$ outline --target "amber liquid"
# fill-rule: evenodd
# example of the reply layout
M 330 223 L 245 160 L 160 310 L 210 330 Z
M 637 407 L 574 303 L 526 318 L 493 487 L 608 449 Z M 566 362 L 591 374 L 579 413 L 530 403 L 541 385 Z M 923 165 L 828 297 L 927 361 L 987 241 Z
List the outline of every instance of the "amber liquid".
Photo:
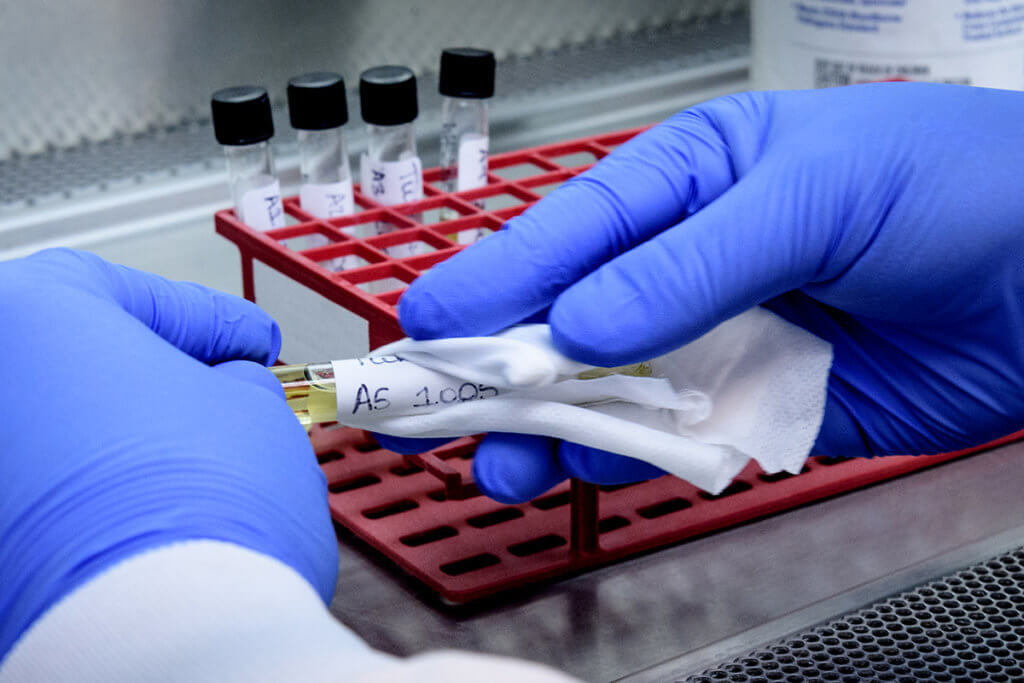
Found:
M 319 363 L 278 366 L 270 369 L 282 384 L 287 402 L 302 425 L 309 427 L 317 423 L 332 422 L 337 419 L 336 385 L 332 364 L 328 363 Z

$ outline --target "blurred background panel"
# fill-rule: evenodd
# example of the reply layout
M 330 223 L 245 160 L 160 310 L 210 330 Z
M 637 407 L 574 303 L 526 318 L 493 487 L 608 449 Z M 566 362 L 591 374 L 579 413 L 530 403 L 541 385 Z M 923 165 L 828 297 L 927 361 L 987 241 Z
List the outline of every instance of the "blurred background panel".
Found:
M 276 134 L 272 142 L 284 193 L 298 191 L 297 150 L 284 103 L 287 78 L 311 70 L 337 70 L 346 78 L 351 119 L 344 128 L 352 160 L 358 158 L 367 145 L 355 90 L 361 70 L 380 63 L 405 64 L 418 73 L 420 114 L 415 126 L 423 165 L 437 166 L 440 110 L 436 71 L 442 48 L 466 44 L 493 50 L 498 58 L 495 96 L 491 101 L 490 148 L 494 153 L 656 122 L 687 106 L 748 87 L 750 30 L 748 0 L 526 0 L 514 2 L 455 0 L 417 3 L 394 0 L 329 2 L 265 0 L 232 3 L 200 1 L 66 0 L 62 2 L 0 3 L 0 93 L 0 258 L 16 258 L 53 245 L 88 249 L 114 261 L 239 293 L 241 280 L 236 249 L 213 233 L 212 213 L 230 205 L 222 152 L 214 139 L 209 116 L 209 95 L 226 85 L 255 84 L 268 88 L 274 107 Z
M 230 83 L 265 83 L 281 102 L 284 81 L 297 73 L 328 68 L 341 72 L 353 83 L 360 70 L 382 63 L 404 64 L 421 73 L 435 69 L 441 48 L 461 44 L 487 46 L 502 60 L 608 39 L 615 35 L 708 19 L 744 9 L 744 0 L 634 0 L 627 2 L 572 0 L 521 0 L 516 2 L 457 0 L 426 2 L 346 0 L 337 2 L 262 0 L 239 2 L 124 0 L 67 0 L 60 2 L 5 3 L 0 15 L 0 58 L 5 67 L 0 74 L 0 91 L 8 94 L 0 104 L 0 159 L 23 155 L 207 119 L 207 101 L 211 91 Z

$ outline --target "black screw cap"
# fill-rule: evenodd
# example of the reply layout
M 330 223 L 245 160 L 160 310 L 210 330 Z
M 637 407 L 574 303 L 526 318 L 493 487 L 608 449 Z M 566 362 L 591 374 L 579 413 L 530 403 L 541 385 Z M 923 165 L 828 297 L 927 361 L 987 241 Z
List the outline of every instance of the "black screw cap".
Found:
M 418 115 L 418 104 L 415 74 L 409 69 L 401 66 L 378 66 L 364 71 L 360 77 L 360 100 L 362 117 L 365 122 L 376 125 L 398 125 L 414 121 Z
M 269 98 L 266 89 L 255 86 L 238 86 L 219 90 L 212 95 L 211 107 L 215 137 L 221 145 L 247 145 L 267 140 L 273 136 L 274 130 Z
M 446 96 L 483 99 L 493 96 L 495 77 L 495 59 L 492 51 L 466 47 L 448 48 L 441 53 L 439 84 L 439 92 Z
M 330 72 L 314 72 L 295 77 L 289 80 L 287 88 L 290 121 L 293 128 L 301 130 L 324 130 L 338 127 L 348 122 L 348 113 L 344 81 L 341 75 Z

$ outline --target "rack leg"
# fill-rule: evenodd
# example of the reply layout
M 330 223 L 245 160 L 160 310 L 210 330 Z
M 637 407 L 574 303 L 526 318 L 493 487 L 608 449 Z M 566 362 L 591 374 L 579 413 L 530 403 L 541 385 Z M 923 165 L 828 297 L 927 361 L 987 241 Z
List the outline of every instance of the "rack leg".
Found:
M 572 479 L 570 492 L 571 540 L 570 552 L 575 556 L 591 554 L 598 551 L 598 489 L 596 485 L 584 482 L 576 479 Z
M 241 257 L 241 269 L 243 289 L 243 297 L 250 301 L 255 302 L 253 267 L 253 261 L 252 257 L 243 254 Z
M 384 345 L 398 340 L 406 336 L 398 325 L 390 321 L 384 322 L 371 321 L 369 325 L 369 348 L 371 351 Z

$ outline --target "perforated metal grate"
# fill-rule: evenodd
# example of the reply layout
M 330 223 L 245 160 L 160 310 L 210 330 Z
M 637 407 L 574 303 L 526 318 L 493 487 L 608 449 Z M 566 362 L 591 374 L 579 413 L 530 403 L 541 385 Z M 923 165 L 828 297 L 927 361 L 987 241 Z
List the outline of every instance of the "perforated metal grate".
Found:
M 580 44 L 506 58 L 498 64 L 496 96 L 492 104 L 492 152 L 502 151 L 502 131 L 514 132 L 523 126 L 520 118 L 549 110 L 551 101 L 635 81 L 640 78 L 673 73 L 747 55 L 749 32 L 745 14 L 733 13 L 719 21 L 698 25 L 691 21 L 605 37 Z M 27 156 L 5 155 L 0 144 L 0 213 L 91 195 L 111 189 L 163 182 L 174 176 L 185 177 L 223 167 L 222 153 L 216 143 L 206 113 L 208 92 L 196 94 L 193 104 L 196 111 L 189 124 L 152 128 L 136 134 L 119 133 L 100 142 L 83 142 L 74 146 L 56 145 L 45 152 Z M 420 81 L 420 155 L 426 159 L 435 158 L 440 102 L 434 73 L 426 73 Z M 296 155 L 294 131 L 288 126 L 283 102 L 275 108 L 276 132 L 274 143 L 279 160 Z M 358 101 L 353 90 L 348 97 L 353 120 L 345 127 L 351 153 L 358 154 L 365 146 L 363 126 L 358 117 Z M 266 81 L 274 96 L 279 95 L 285 79 Z M 355 73 L 346 75 L 354 83 Z
M 838 681 L 844 683 L 862 681 L 1024 681 L 1024 547 L 901 594 L 837 620 L 756 651 L 687 679 L 689 683 L 776 681 Z
M 271 0 L 236 3 L 181 0 L 171 3 L 156 2 L 65 0 L 51 3 L 0 3 L 0 93 L 0 158 L 41 152 L 50 147 L 69 147 L 83 140 L 97 141 L 191 121 L 206 114 L 208 94 L 225 84 L 259 82 L 271 86 L 272 97 L 283 97 L 283 85 L 290 76 L 314 69 L 340 70 L 350 79 L 370 65 L 386 63 L 407 64 L 419 73 L 436 66 L 441 46 L 469 44 L 487 46 L 502 60 L 676 22 L 698 22 L 745 11 L 746 0 L 564 0 L 554 3 L 543 0 L 496 1 L 454 0 L 414 3 L 401 0 L 283 3 Z

